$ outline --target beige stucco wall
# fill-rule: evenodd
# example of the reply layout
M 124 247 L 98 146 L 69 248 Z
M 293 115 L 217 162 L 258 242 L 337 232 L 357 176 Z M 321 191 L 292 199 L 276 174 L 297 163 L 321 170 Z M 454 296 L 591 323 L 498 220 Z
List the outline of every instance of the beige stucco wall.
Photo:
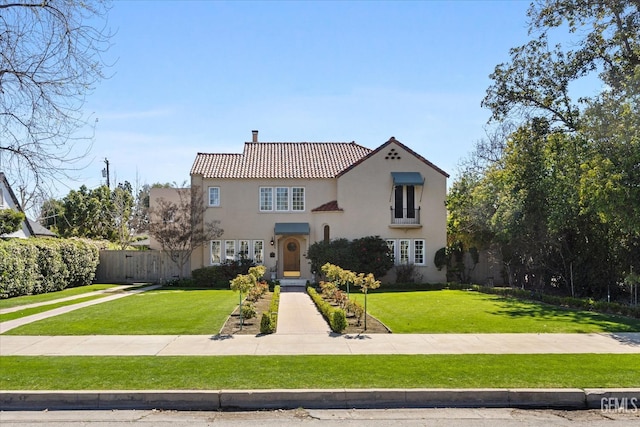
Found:
M 272 268 L 279 262 L 278 277 L 282 274 L 283 242 L 288 236 L 274 236 L 274 224 L 280 222 L 307 222 L 310 226 L 310 234 L 306 236 L 296 236 L 302 249 L 301 278 L 312 279 L 310 267 L 304 256 L 309 245 L 324 238 L 324 225 L 330 225 L 330 237 L 351 239 L 374 235 L 387 239 L 424 239 L 426 247 L 425 260 L 427 265 L 418 268 L 423 280 L 429 282 L 446 281 L 445 271 L 438 271 L 433 264 L 433 258 L 436 251 L 446 245 L 446 211 L 444 203 L 446 194 L 446 177 L 396 144 L 391 144 L 337 179 L 300 179 L 278 180 L 242 179 L 203 179 L 199 176 L 192 176 L 191 185 L 199 187 L 203 193 L 205 202 L 208 203 L 208 187 L 220 187 L 220 207 L 209 207 L 204 221 L 219 220 L 224 233 L 219 240 L 263 240 L 265 247 L 265 267 Z M 390 208 L 393 204 L 391 172 L 420 172 L 425 179 L 424 189 L 416 186 L 416 205 L 421 207 L 421 228 L 403 229 L 389 227 L 391 220 Z M 305 187 L 305 212 L 260 212 L 259 207 L 259 188 L 264 186 L 271 187 Z M 192 269 L 210 265 L 209 246 L 195 251 L 192 257 Z M 342 212 L 310 212 L 314 208 L 336 199 Z M 399 153 L 400 159 L 388 160 L 384 158 L 392 147 Z M 274 238 L 274 246 L 269 245 Z
M 280 243 L 285 240 L 287 236 L 274 236 L 275 223 L 284 222 L 306 222 L 310 224 L 311 236 L 297 236 L 303 256 L 311 243 L 316 231 L 311 210 L 329 201 L 336 199 L 335 179 L 301 179 L 279 180 L 244 179 L 203 179 L 199 176 L 192 176 L 192 187 L 198 186 L 203 192 L 205 203 L 208 203 L 208 187 L 220 187 L 220 207 L 209 207 L 205 215 L 205 221 L 219 220 L 224 233 L 219 240 L 263 240 L 265 245 L 265 266 L 269 269 L 275 266 L 277 261 L 282 259 L 282 247 Z M 259 208 L 259 187 L 305 187 L 305 210 L 301 212 L 261 212 Z M 192 269 L 210 265 L 209 247 L 204 247 L 192 254 Z M 307 260 L 303 258 L 301 262 L 301 277 L 312 278 Z M 269 244 L 274 238 L 274 246 Z M 275 257 L 270 256 L 273 251 Z
M 425 266 L 416 267 L 425 282 L 440 282 L 446 280 L 446 272 L 437 270 L 433 263 L 435 252 L 446 245 L 446 177 L 442 174 L 396 144 L 392 143 L 339 178 L 338 183 L 338 203 L 344 210 L 344 216 L 335 226 L 336 234 L 350 239 L 377 234 L 384 239 L 425 239 Z M 416 186 L 416 207 L 421 207 L 420 218 L 421 228 L 390 228 L 391 218 L 390 208 L 394 205 L 393 194 L 393 180 L 390 172 L 420 172 L 425 180 L 424 187 Z M 385 159 L 393 147 L 396 151 L 398 158 Z

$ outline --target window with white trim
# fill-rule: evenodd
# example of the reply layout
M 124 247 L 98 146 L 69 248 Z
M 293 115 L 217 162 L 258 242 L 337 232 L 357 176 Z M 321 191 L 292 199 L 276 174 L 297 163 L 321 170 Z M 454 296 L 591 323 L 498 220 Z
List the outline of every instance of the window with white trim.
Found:
M 288 212 L 301 212 L 305 210 L 305 187 L 259 187 L 259 203 L 260 211 L 265 212 L 269 211 Z
M 304 211 L 305 207 L 305 202 L 304 187 L 292 187 L 292 211 Z
M 386 242 L 389 249 L 392 255 L 392 256 L 394 263 L 397 258 L 396 251 L 396 241 L 394 240 L 387 240 Z
M 260 211 L 273 211 L 273 188 L 267 187 L 260 187 Z
M 256 264 L 262 264 L 264 259 L 264 241 L 260 240 L 255 240 L 257 241 L 253 241 L 253 259 Z
M 412 242 L 414 243 L 413 248 L 413 254 L 414 264 L 421 265 L 425 265 L 425 240 L 417 239 Z
M 406 240 L 402 239 L 404 240 L 399 240 L 399 264 L 408 264 L 410 260 L 410 240 Z
M 289 211 L 289 187 L 276 187 L 276 211 Z
M 216 207 L 220 206 L 220 188 L 218 187 L 210 187 L 208 188 L 209 196 L 209 206 L 212 207 Z
M 238 255 L 240 259 L 248 259 L 249 257 L 249 241 L 247 240 L 240 240 L 239 243 L 239 250 Z
M 228 261 L 234 261 L 236 256 L 236 242 L 233 240 L 226 240 L 225 243 L 225 260 Z
M 211 253 L 210 261 L 212 265 L 216 265 L 221 263 L 221 256 L 222 242 L 219 240 L 215 240 L 210 242 L 210 255 Z

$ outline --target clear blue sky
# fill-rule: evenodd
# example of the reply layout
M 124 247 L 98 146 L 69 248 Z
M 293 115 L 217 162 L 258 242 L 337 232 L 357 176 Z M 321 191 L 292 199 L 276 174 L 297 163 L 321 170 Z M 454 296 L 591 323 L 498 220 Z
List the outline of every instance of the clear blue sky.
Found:
M 105 156 L 111 163 L 112 180 L 146 183 L 187 181 L 196 152 L 241 152 L 253 129 L 259 130 L 260 141 L 279 142 L 320 141 L 354 141 L 373 150 L 393 136 L 451 174 L 453 181 L 459 160 L 468 155 L 476 141 L 484 137 L 489 111 L 480 107 L 493 67 L 508 60 L 508 50 L 527 41 L 527 1 L 418 1 L 396 2 L 364 1 L 229 2 L 217 1 L 115 1 L 109 16 L 109 26 L 117 32 L 105 60 L 116 63 L 106 72 L 113 76 L 102 82 L 88 98 L 84 109 L 99 119 L 88 168 L 80 172 L 83 180 L 68 185 L 75 189 L 84 184 L 92 188 L 101 184 Z

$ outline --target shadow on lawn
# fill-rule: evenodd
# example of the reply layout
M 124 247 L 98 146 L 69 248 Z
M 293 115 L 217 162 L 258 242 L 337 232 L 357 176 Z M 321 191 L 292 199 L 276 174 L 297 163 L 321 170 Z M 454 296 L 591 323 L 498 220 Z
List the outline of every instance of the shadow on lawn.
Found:
M 564 321 L 579 325 L 585 325 L 586 330 L 577 332 L 588 332 L 593 330 L 592 326 L 599 326 L 603 331 L 610 332 L 640 332 L 640 320 L 626 317 L 561 307 L 546 304 L 538 302 L 528 301 L 527 302 L 516 299 L 500 297 L 493 297 L 493 302 L 502 308 L 488 313 L 513 318 L 522 318 L 526 317 L 554 321 Z

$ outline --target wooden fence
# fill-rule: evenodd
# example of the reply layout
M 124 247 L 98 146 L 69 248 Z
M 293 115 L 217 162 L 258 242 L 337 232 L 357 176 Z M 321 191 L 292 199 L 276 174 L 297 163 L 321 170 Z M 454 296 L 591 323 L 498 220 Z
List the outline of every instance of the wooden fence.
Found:
M 95 283 L 123 283 L 146 282 L 164 283 L 179 277 L 190 277 L 190 261 L 186 262 L 181 275 L 176 264 L 172 261 L 168 255 L 160 251 L 142 251 L 104 250 L 99 253 L 100 262 L 97 269 Z

